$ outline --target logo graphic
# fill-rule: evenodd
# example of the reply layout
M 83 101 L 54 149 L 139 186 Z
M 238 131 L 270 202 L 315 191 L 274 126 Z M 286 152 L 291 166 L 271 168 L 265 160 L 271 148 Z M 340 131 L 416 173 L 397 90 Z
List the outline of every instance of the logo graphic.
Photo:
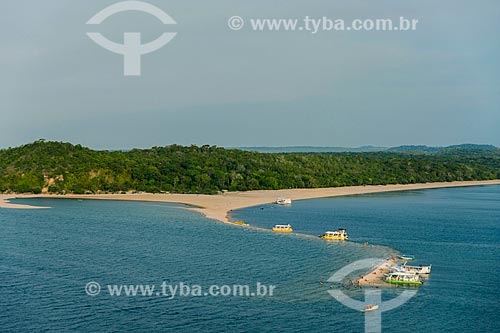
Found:
M 365 312 L 365 332 L 376 333 L 381 332 L 381 321 L 382 323 L 381 313 L 394 309 L 404 304 L 411 298 L 416 295 L 417 290 L 405 290 L 398 296 L 388 301 L 382 302 L 381 295 L 383 290 L 372 288 L 364 288 L 364 302 L 356 300 L 344 294 L 342 290 L 338 289 L 332 289 L 328 291 L 331 296 L 344 305 L 354 310 L 363 311 L 364 307 L 371 303 L 379 306 L 378 310 Z M 385 262 L 383 259 L 371 258 L 357 261 L 346 266 L 334 273 L 327 281 L 331 283 L 340 283 L 347 276 L 355 271 L 362 270 L 372 269 L 381 265 Z
M 157 50 L 163 47 L 175 37 L 177 33 L 163 33 L 160 37 L 153 41 L 145 44 L 141 44 L 141 33 L 135 32 L 124 32 L 123 44 L 116 43 L 104 37 L 101 33 L 95 32 L 88 32 L 87 36 L 100 46 L 114 53 L 123 55 L 124 61 L 124 76 L 141 76 L 141 56 Z M 93 16 L 87 23 L 90 25 L 99 25 L 106 19 L 111 16 L 118 13 L 128 11 L 140 11 L 150 14 L 158 19 L 164 24 L 178 24 L 169 15 L 157 7 L 148 3 L 137 1 L 124 1 L 108 6 Z
M 231 30 L 239 30 L 243 28 L 244 24 L 244 20 L 239 16 L 232 16 L 232 17 L 228 19 L 228 25 Z
M 94 281 L 90 281 L 92 282 L 88 282 L 85 287 L 86 294 L 93 297 L 99 295 L 100 291 L 101 293 L 101 288 L 100 284 Z

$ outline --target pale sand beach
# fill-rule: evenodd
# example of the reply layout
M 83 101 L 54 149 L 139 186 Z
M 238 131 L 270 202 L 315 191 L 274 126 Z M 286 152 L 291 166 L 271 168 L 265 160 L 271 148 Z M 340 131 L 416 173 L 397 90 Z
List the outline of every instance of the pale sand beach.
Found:
M 390 258 L 370 272 L 365 275 L 361 276 L 357 279 L 355 283 L 361 286 L 370 286 L 374 287 L 381 286 L 385 286 L 389 285 L 384 281 L 385 274 L 390 272 L 391 268 L 396 265 L 397 261 L 401 261 L 394 258 Z
M 56 198 L 79 199 L 118 200 L 160 202 L 180 203 L 192 206 L 191 210 L 203 213 L 206 217 L 230 224 L 230 215 L 232 210 L 271 203 L 278 198 L 290 198 L 294 200 L 301 200 L 328 197 L 387 192 L 457 187 L 488 185 L 500 185 L 500 179 L 497 180 L 477 181 L 447 182 L 414 184 L 402 185 L 378 185 L 343 187 L 329 188 L 295 189 L 273 190 L 263 190 L 239 192 L 230 192 L 214 195 L 192 194 L 153 194 L 149 193 L 129 194 L 100 194 L 78 195 L 71 194 L 61 195 L 46 195 L 0 194 L 0 208 L 48 208 L 25 205 L 10 204 L 9 199 L 18 198 Z

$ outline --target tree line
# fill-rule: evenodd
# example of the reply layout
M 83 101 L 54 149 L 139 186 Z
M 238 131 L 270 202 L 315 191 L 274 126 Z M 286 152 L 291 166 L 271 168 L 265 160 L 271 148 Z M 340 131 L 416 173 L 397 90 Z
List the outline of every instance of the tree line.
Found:
M 68 143 L 40 141 L 14 148 L 0 150 L 0 192 L 33 193 L 89 193 L 142 191 L 146 192 L 201 193 L 212 194 L 224 191 L 352 186 L 357 185 L 375 185 L 496 179 L 500 178 L 500 151 L 474 151 L 459 149 L 455 152 L 449 150 L 441 154 L 417 154 L 384 152 L 368 153 L 262 153 L 210 146 L 184 146 L 174 145 L 124 151 L 99 151 Z

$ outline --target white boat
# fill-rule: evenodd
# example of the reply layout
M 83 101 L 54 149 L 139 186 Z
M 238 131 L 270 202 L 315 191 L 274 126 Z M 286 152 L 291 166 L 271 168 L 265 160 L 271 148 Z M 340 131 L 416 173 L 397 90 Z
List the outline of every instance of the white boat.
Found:
M 272 231 L 277 232 L 287 232 L 285 233 L 293 232 L 293 229 L 291 225 L 289 224 L 285 225 L 275 225 L 272 229 Z
M 412 255 L 404 254 L 400 255 L 398 255 L 397 258 L 403 260 L 413 260 L 416 258 Z
M 406 262 L 401 266 L 402 271 L 405 272 L 415 274 L 430 274 L 432 265 L 407 265 Z
M 292 203 L 292 200 L 289 198 L 278 198 L 275 203 L 281 205 L 288 205 Z
M 374 304 L 370 304 L 366 305 L 363 309 L 362 312 L 366 312 L 373 311 L 377 310 L 379 307 L 378 305 Z

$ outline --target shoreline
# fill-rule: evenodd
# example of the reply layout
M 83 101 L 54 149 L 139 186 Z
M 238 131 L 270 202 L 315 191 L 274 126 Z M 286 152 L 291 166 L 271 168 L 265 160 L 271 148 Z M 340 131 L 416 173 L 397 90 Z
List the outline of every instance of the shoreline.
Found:
M 500 185 L 500 179 L 496 180 L 456 182 L 432 183 L 401 185 L 379 185 L 326 188 L 278 190 L 264 190 L 241 192 L 230 192 L 214 195 L 192 194 L 152 194 L 148 193 L 130 194 L 100 194 L 78 195 L 71 194 L 61 195 L 50 195 L 46 194 L 32 195 L 20 195 L 0 194 L 0 208 L 17 209 L 45 209 L 51 207 L 34 206 L 10 203 L 9 199 L 20 198 L 39 198 L 72 199 L 130 201 L 153 202 L 163 202 L 184 204 L 191 206 L 185 209 L 198 212 L 208 218 L 231 225 L 262 231 L 272 232 L 271 230 L 249 225 L 242 226 L 231 222 L 230 211 L 254 206 L 272 203 L 279 197 L 286 197 L 295 200 L 302 200 L 331 197 L 392 192 L 431 189 L 493 185 Z M 384 274 L 398 261 L 394 258 L 388 258 L 379 266 L 356 279 L 355 284 L 359 286 L 386 287 L 387 285 L 383 280 Z M 306 237 L 317 238 L 312 235 L 295 233 L 296 235 Z
M 211 219 L 234 225 L 231 221 L 230 213 L 234 210 L 272 203 L 279 197 L 290 198 L 292 201 L 341 196 L 379 193 L 430 189 L 492 185 L 500 185 L 500 179 L 494 180 L 426 183 L 401 185 L 376 185 L 324 188 L 312 188 L 269 190 L 260 190 L 240 192 L 229 192 L 214 195 L 198 194 L 155 194 L 149 193 L 127 194 L 85 194 L 81 195 L 71 194 L 58 195 L 52 194 L 0 194 L 0 208 L 31 209 L 42 209 L 51 207 L 43 207 L 9 203 L 9 199 L 22 198 L 51 198 L 131 201 L 158 202 L 178 203 L 193 206 L 187 209 L 198 212 Z

